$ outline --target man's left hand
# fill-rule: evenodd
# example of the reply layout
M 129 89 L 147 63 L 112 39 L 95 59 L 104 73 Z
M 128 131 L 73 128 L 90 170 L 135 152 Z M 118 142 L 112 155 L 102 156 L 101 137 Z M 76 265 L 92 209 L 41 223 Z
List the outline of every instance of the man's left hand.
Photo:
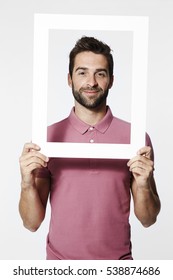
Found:
M 147 146 L 145 146 L 138 151 L 136 156 L 130 160 L 129 161 L 127 164 L 127 165 L 132 173 L 136 182 L 137 186 L 141 188 L 149 188 L 150 184 L 150 179 L 153 175 L 154 166 L 154 162 L 151 159 L 151 154 L 152 152 L 151 147 Z

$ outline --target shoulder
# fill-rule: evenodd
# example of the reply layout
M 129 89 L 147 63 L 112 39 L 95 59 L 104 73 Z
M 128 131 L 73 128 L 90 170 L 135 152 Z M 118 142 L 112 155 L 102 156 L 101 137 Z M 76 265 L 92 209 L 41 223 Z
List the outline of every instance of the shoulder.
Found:
M 112 122 L 112 126 L 116 127 L 118 130 L 122 130 L 129 131 L 131 128 L 131 123 L 129 122 L 114 116 L 113 115 Z
M 57 140 L 60 141 L 61 137 L 61 136 L 66 129 L 68 128 L 69 124 L 69 117 L 66 118 L 58 122 L 52 124 L 48 126 L 47 131 L 47 141 L 50 142 L 56 142 Z
M 67 125 L 69 121 L 69 118 L 68 117 L 62 120 L 52 124 L 48 126 L 48 131 L 50 131 L 54 129 L 59 127 L 63 127 Z
M 127 129 L 129 130 L 131 126 L 130 122 L 126 121 L 122 119 L 117 116 L 113 116 L 115 115 L 113 114 L 111 109 L 108 105 L 107 108 L 108 108 L 107 111 L 107 118 L 106 116 L 108 123 L 109 121 L 110 125 L 117 129 L 123 130 L 121 129 Z

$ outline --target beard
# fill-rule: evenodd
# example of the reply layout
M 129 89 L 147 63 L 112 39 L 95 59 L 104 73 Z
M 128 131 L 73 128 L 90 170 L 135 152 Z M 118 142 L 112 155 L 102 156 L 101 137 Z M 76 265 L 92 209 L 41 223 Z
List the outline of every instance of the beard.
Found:
M 77 102 L 83 106 L 88 109 L 95 109 L 101 105 L 105 102 L 108 95 L 109 89 L 108 89 L 104 91 L 103 92 L 102 88 L 98 87 L 89 87 L 83 88 L 83 87 L 78 90 L 80 91 L 78 91 L 74 89 L 74 85 L 72 85 L 72 92 L 74 97 Z M 84 91 L 87 91 L 88 89 L 91 93 L 93 90 L 94 94 L 90 96 L 85 95 Z

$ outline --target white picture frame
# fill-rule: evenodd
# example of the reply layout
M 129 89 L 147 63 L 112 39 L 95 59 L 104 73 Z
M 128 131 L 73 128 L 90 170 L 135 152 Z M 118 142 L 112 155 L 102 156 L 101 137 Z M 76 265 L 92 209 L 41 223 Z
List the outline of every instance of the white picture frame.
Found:
M 136 155 L 137 150 L 145 145 L 146 125 L 146 106 L 147 84 L 147 72 L 148 50 L 148 27 L 149 21 L 148 17 L 126 16 L 114 16 L 92 15 L 73 15 L 51 14 L 35 14 L 34 23 L 34 61 L 33 65 L 34 69 L 33 74 L 33 102 L 32 125 L 32 142 L 38 144 L 41 148 L 42 153 L 49 157 L 85 158 L 105 158 L 128 159 Z M 124 31 L 133 31 L 132 71 L 131 123 L 131 129 L 130 144 L 84 143 L 47 142 L 47 113 L 48 81 L 48 53 L 49 31 L 53 29 L 62 30 L 99 30 Z

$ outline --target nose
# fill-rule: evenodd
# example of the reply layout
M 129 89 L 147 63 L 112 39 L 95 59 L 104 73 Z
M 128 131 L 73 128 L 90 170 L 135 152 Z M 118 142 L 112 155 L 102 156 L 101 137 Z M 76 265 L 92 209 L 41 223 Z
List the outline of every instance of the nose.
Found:
M 87 84 L 88 85 L 91 87 L 94 87 L 98 85 L 98 83 L 94 74 L 90 74 L 88 77 Z

